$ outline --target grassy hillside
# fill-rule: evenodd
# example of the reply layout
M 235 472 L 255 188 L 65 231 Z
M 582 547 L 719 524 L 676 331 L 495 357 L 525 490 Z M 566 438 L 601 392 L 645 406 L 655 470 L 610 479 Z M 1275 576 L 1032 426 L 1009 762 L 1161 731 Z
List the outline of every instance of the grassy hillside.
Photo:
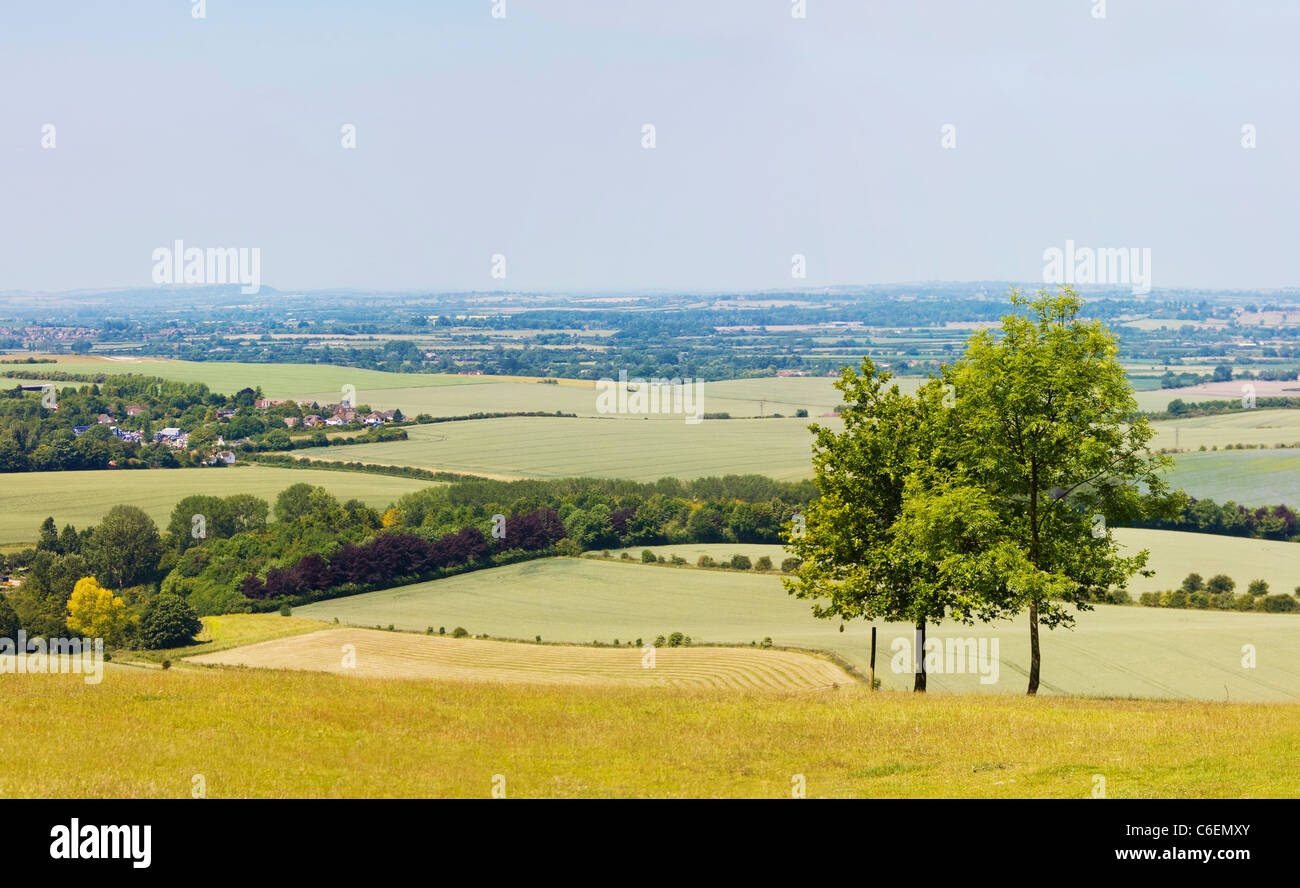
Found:
M 295 483 L 304 482 L 325 487 L 342 501 L 357 497 L 373 507 L 387 506 L 405 493 L 431 486 L 436 482 L 376 475 L 320 470 L 280 469 L 246 464 L 232 468 L 174 469 L 127 471 L 85 471 L 5 474 L 0 485 L 0 547 L 35 541 L 39 524 L 49 514 L 60 527 L 69 522 L 80 528 L 98 521 L 113 505 L 129 504 L 141 507 L 161 525 L 166 523 L 175 504 L 189 494 L 227 495 L 249 492 L 273 502 L 278 492 Z
M 645 639 L 679 630 L 701 642 L 750 644 L 770 636 L 776 645 L 832 651 L 864 674 L 869 666 L 870 627 L 859 620 L 840 632 L 837 622 L 813 619 L 809 603 L 788 597 L 776 576 L 588 559 L 550 559 L 472 573 L 437 581 L 322 602 L 296 609 L 296 615 L 365 626 L 382 625 L 421 631 L 430 626 L 457 626 L 496 637 L 582 642 Z M 1300 701 L 1300 623 L 1295 616 L 1103 606 L 1080 616 L 1077 630 L 1043 633 L 1044 692 L 1058 694 L 1278 701 Z M 930 674 L 930 688 L 971 692 L 1023 692 L 1028 662 L 1027 627 L 1023 620 L 967 627 L 946 623 L 931 636 L 999 639 L 999 668 L 997 683 L 982 684 L 976 674 Z M 911 668 L 895 673 L 891 668 L 891 643 L 913 635 L 909 626 L 880 624 L 877 674 L 886 688 L 910 688 Z M 1241 668 L 1241 646 L 1255 644 L 1259 663 L 1254 669 Z
M 1151 446 L 1158 448 L 1174 448 L 1195 450 L 1200 447 L 1223 447 L 1239 443 L 1272 446 L 1276 444 L 1289 444 L 1300 443 L 1300 410 L 1288 409 L 1245 410 L 1237 413 L 1158 421 L 1151 424 L 1156 433 Z
M 1225 451 L 1183 454 L 1177 455 L 1175 469 L 1167 476 L 1174 487 L 1182 487 L 1197 498 L 1211 498 L 1220 503 L 1230 500 L 1252 506 L 1283 504 L 1300 508 L 1300 449 L 1274 449 L 1270 450 Z
M 1291 795 L 1300 781 L 1300 706 L 1178 703 L 876 693 L 857 686 L 803 695 L 698 690 L 549 687 L 391 680 L 292 672 L 134 669 L 109 665 L 102 683 L 91 688 L 74 676 L 8 676 L 0 685 L 0 706 L 21 729 L 0 735 L 0 789 L 7 797 L 190 797 L 196 775 L 202 775 L 208 797 L 488 797 L 494 775 L 504 775 L 507 797 L 791 797 L 792 775 L 803 775 L 810 797 L 1089 797 L 1096 773 L 1105 776 L 1108 797 L 1259 797 Z

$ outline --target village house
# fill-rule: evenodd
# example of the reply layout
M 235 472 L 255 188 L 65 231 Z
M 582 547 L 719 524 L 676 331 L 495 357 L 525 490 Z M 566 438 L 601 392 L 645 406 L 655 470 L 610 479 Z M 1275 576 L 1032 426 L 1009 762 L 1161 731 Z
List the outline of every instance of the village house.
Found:
M 138 405 L 130 405 L 132 406 L 127 406 L 126 411 L 128 417 L 132 417 L 145 412 L 146 408 Z
M 98 424 L 103 425 L 112 425 L 115 420 L 110 414 L 98 414 Z

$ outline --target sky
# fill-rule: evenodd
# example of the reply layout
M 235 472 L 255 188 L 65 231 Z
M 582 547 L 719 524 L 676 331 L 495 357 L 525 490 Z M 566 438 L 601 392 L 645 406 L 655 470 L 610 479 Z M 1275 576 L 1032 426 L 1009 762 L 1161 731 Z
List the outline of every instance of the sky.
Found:
M 0 2 L 0 291 L 150 287 L 156 247 L 257 247 L 263 284 L 286 290 L 341 288 L 436 291 L 761 290 L 932 280 L 1042 280 L 1045 249 L 1078 246 L 1150 250 L 1153 288 L 1270 288 L 1300 285 L 1295 246 L 1300 189 L 1300 3 L 1184 0 L 803 1 L 763 0 L 367 0 L 206 0 L 197 19 L 194 0 L 95 0 L 73 4 Z M 344 148 L 343 126 L 355 126 L 355 148 Z

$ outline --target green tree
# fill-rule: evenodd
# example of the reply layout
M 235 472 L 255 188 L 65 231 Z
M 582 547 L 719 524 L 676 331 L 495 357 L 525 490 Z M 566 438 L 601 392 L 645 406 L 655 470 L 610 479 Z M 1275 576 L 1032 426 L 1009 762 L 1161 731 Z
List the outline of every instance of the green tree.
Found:
M 1205 589 L 1204 579 L 1198 573 L 1189 573 L 1182 583 L 1181 589 L 1189 594 L 1199 592 Z
M 814 601 L 813 612 L 818 618 L 847 620 L 859 618 L 912 623 L 922 646 L 927 625 L 949 617 L 965 622 L 998 617 L 1004 613 L 979 566 L 938 551 L 947 546 L 978 551 L 970 537 L 988 536 L 991 514 L 977 492 L 961 486 L 943 454 L 948 428 L 941 392 L 933 382 L 913 397 L 906 396 L 867 358 L 860 373 L 845 367 L 835 385 L 843 393 L 843 432 L 814 424 L 813 469 L 820 496 L 809 504 L 804 522 L 792 522 L 787 530 L 788 547 L 799 561 L 799 574 L 781 579 L 789 594 Z M 926 680 L 921 649 L 915 653 L 914 691 L 925 691 Z
M 1213 595 L 1217 595 L 1232 592 L 1236 586 L 1235 580 L 1223 574 L 1212 576 L 1206 586 L 1207 590 Z
M 953 414 L 959 461 L 998 515 L 1001 537 L 1031 569 L 1013 561 L 1004 577 L 1019 606 L 1028 610 L 1031 649 L 1028 694 L 1037 693 L 1041 668 L 1039 626 L 1072 626 L 1074 619 L 1064 605 L 1086 611 L 1112 587 L 1123 588 L 1134 573 L 1146 572 L 1147 551 L 1125 558 L 1106 527 L 1154 514 L 1176 514 L 1180 499 L 1170 496 L 1163 475 L 1173 460 L 1147 451 L 1154 432 L 1138 412 L 1133 390 L 1119 361 L 1116 337 L 1101 322 L 1080 319 L 1081 301 L 1069 287 L 1028 298 L 1013 290 L 1010 301 L 1019 312 L 1003 318 L 999 335 L 983 330 L 972 337 L 962 359 L 944 375 L 953 388 Z
M 96 577 L 103 577 L 112 588 L 119 589 L 144 581 L 154 573 L 162 553 L 162 542 L 156 524 L 143 510 L 136 506 L 118 505 L 109 510 L 82 549 Z
M 57 528 L 53 517 L 47 517 L 40 526 L 36 550 L 41 551 L 59 552 L 59 537 Z
M 161 649 L 177 647 L 188 644 L 202 628 L 202 624 L 193 608 L 178 594 L 162 593 L 147 604 L 141 617 L 138 633 L 141 644 L 147 649 Z

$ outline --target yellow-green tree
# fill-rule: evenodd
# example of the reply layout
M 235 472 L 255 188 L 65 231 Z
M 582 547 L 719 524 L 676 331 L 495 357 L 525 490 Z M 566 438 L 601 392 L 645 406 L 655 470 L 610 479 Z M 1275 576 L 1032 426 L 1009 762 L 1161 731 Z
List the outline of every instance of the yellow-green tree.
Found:
M 74 632 L 93 638 L 103 638 L 106 646 L 121 641 L 129 625 L 129 618 L 123 600 L 104 587 L 93 577 L 84 577 L 76 583 L 67 605 L 68 614 L 67 625 Z

